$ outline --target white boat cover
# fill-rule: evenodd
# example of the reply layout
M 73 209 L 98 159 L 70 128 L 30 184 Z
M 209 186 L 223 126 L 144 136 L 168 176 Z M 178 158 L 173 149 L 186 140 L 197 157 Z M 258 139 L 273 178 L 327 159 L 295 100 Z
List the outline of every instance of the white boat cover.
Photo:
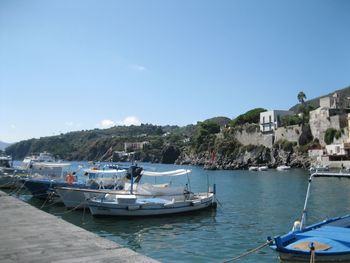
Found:
M 124 169 L 119 170 L 115 169 L 98 170 L 96 170 L 98 169 L 88 169 L 84 170 L 85 172 L 99 174 L 121 174 L 126 172 L 126 170 Z
M 53 168 L 59 168 L 69 166 L 72 164 L 68 163 L 58 163 L 42 162 L 35 162 L 31 164 L 34 166 L 32 167 L 36 167 Z
M 144 171 L 143 170 L 142 175 L 147 176 L 177 176 L 187 174 L 191 172 L 191 170 L 181 169 L 177 169 L 177 170 L 162 172 L 158 172 Z

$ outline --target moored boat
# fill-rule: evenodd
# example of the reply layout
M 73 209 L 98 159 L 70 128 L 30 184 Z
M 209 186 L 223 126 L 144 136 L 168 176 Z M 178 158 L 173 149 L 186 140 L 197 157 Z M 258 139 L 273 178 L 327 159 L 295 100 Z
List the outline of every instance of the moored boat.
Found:
M 289 170 L 292 168 L 289 166 L 285 165 L 281 165 L 276 168 L 278 171 L 284 171 Z
M 301 220 L 294 222 L 293 229 L 289 233 L 275 237 L 274 239 L 268 238 L 271 242 L 269 247 L 278 252 L 280 259 L 284 262 L 296 261 L 299 262 L 350 262 L 350 215 L 328 219 L 312 225 L 305 228 L 307 211 L 307 206 L 310 194 L 311 184 L 314 177 L 323 177 L 350 178 L 350 174 L 334 173 L 322 173 L 316 172 L 310 176 L 303 210 Z
M 194 211 L 213 206 L 216 206 L 215 195 L 215 189 L 213 192 L 193 193 L 188 188 L 190 184 L 188 183 L 183 187 L 175 187 L 168 184 L 156 185 L 148 185 L 140 184 L 134 185 L 133 178 L 135 176 L 131 176 L 130 187 L 128 194 L 106 194 L 101 197 L 95 197 L 88 200 L 88 205 L 92 215 L 126 216 L 152 216 L 179 213 Z M 164 172 L 150 172 L 144 171 L 141 175 L 152 176 L 171 176 L 188 175 L 191 170 L 177 169 L 179 170 Z

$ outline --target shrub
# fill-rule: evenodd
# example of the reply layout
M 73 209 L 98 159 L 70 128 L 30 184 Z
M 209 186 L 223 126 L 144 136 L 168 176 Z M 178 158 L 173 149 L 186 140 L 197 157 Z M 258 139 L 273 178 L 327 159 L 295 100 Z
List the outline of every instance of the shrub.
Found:
M 333 141 L 337 133 L 337 130 L 333 128 L 328 128 L 325 133 L 324 139 L 326 144 L 330 144 L 334 142 Z M 340 138 L 341 134 L 340 135 L 338 138 Z

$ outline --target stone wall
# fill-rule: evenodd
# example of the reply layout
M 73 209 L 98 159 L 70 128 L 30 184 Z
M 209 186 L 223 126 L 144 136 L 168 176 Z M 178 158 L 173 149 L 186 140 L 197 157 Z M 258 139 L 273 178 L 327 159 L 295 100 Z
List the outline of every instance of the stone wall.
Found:
M 248 132 L 245 130 L 241 130 L 243 131 L 237 131 L 235 135 L 235 137 L 241 144 L 246 145 L 262 145 L 266 147 L 271 148 L 273 145 L 274 140 L 274 136 L 271 132 L 271 134 L 262 134 L 260 131 Z
M 310 112 L 310 126 L 313 137 L 319 139 L 321 145 L 325 146 L 324 137 L 325 133 L 328 128 L 333 128 L 338 130 L 345 127 L 346 125 L 346 116 L 339 115 L 331 116 L 329 114 L 329 109 L 323 108 L 319 108 Z
M 299 138 L 302 132 L 302 130 L 301 126 L 297 125 L 292 125 L 294 126 L 282 127 L 278 128 L 275 132 L 275 141 L 284 140 L 286 140 L 292 142 L 299 142 Z

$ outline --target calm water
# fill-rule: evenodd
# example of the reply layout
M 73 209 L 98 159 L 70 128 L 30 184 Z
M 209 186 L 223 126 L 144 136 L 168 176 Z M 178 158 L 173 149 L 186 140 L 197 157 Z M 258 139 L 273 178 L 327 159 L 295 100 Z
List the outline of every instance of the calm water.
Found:
M 272 170 L 265 172 L 233 171 L 206 171 L 199 167 L 150 164 L 144 164 L 145 169 L 158 171 L 185 168 L 192 169 L 191 184 L 193 191 L 206 190 L 208 176 L 210 184 L 217 183 L 217 197 L 221 205 L 215 210 L 211 209 L 195 213 L 169 216 L 146 218 L 93 218 L 88 212 L 78 211 L 68 212 L 63 206 L 50 205 L 42 209 L 70 222 L 140 253 L 164 262 L 222 262 L 240 254 L 265 242 L 267 235 L 273 236 L 284 233 L 290 230 L 294 221 L 300 218 L 304 201 L 307 186 L 308 172 L 299 169 L 283 172 Z M 311 194 L 309 214 L 309 223 L 316 222 L 327 217 L 348 213 L 350 206 L 350 195 L 348 191 L 350 180 L 342 179 L 329 179 L 321 178 L 315 180 Z M 278 262 L 276 254 L 267 247 L 259 252 L 246 257 L 238 262 Z M 38 207 L 42 205 L 41 201 L 36 200 L 29 195 L 21 194 L 20 198 Z M 173 184 L 185 183 L 185 178 L 174 178 Z

